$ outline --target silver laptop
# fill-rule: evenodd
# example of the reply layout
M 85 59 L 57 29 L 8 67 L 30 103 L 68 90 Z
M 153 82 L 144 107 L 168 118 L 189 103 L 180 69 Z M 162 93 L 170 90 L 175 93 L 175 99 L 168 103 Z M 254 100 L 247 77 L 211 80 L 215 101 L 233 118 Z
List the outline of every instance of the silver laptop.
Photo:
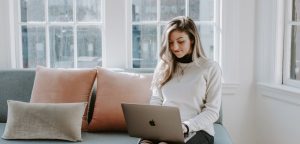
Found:
M 179 109 L 175 107 L 163 106 L 146 105 L 140 104 L 135 104 L 121 103 L 123 112 L 127 126 L 128 132 L 130 136 L 135 137 L 152 140 L 156 140 L 168 142 L 185 143 L 192 135 L 185 139 L 183 134 L 180 116 Z

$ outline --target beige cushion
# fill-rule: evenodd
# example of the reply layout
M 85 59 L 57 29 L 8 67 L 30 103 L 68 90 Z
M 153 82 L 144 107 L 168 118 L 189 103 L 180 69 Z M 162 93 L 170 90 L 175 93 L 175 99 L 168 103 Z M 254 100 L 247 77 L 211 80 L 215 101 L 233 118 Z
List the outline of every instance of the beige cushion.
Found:
M 97 90 L 96 97 L 92 119 L 88 127 L 88 131 L 126 131 L 126 125 L 121 106 L 121 103 L 149 103 L 150 98 L 151 94 L 150 86 L 152 78 L 152 75 L 145 75 L 129 73 L 125 73 L 115 72 L 102 68 L 98 68 L 97 81 Z
M 49 68 L 38 66 L 36 69 L 36 74 L 30 102 L 35 103 L 59 103 L 82 102 L 88 102 L 91 94 L 92 87 L 96 77 L 97 72 L 96 69 L 59 69 Z M 83 117 L 82 130 L 86 131 L 88 123 L 87 122 L 87 110 Z
M 57 104 L 49 103 L 30 103 L 8 100 L 8 116 L 6 126 L 2 138 L 7 139 L 57 139 L 73 141 L 81 141 L 81 131 L 82 117 L 87 103 L 61 103 Z

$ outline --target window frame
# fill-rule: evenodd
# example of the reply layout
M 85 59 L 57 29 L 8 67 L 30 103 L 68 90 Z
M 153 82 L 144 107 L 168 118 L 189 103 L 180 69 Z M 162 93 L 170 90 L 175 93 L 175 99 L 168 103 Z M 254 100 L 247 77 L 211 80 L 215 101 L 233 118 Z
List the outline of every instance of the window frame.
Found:
M 300 88 L 300 80 L 295 80 L 290 78 L 291 64 L 291 38 L 292 26 L 296 26 L 294 25 L 300 26 L 300 22 L 292 22 L 292 0 L 288 0 L 286 1 L 285 2 L 285 7 L 284 14 L 285 18 L 283 19 L 284 21 L 284 46 L 283 51 L 284 55 L 283 62 L 283 73 L 282 84 L 294 87 Z
M 159 62 L 159 51 L 161 42 L 160 35 L 161 29 L 161 25 L 165 24 L 169 21 L 159 21 L 160 17 L 160 6 L 161 0 L 157 0 L 157 20 L 155 21 L 151 21 L 133 22 L 132 19 L 132 0 L 127 0 L 126 5 L 126 22 L 127 20 L 126 29 L 126 44 L 127 48 L 126 55 L 126 68 L 129 69 L 137 69 L 149 71 L 156 69 L 154 68 L 133 68 L 133 58 L 132 51 L 133 47 L 132 42 L 132 27 L 135 23 L 136 25 L 143 24 L 155 24 L 157 28 L 157 58 Z M 213 0 L 214 4 L 214 18 L 211 23 L 211 21 L 195 21 L 195 23 L 200 25 L 207 24 L 212 25 L 214 29 L 214 50 L 213 59 L 221 64 L 221 59 L 222 59 L 221 55 L 222 51 L 221 44 L 221 13 L 220 15 L 221 7 L 221 1 L 217 0 Z M 185 16 L 189 16 L 189 0 L 185 0 Z
M 140 72 L 153 72 L 154 68 L 132 68 L 132 51 L 131 42 L 132 34 L 132 25 L 130 24 L 131 20 L 131 0 L 127 0 L 123 1 L 113 0 L 107 1 L 103 0 L 101 4 L 102 10 L 101 16 L 102 24 L 102 67 L 113 68 L 118 68 Z M 10 20 L 13 26 L 11 27 L 12 37 L 11 35 L 12 57 L 12 67 L 23 68 L 22 56 L 21 45 L 20 47 L 21 41 L 20 28 L 19 24 L 20 20 L 19 15 L 20 14 L 18 6 L 19 1 L 10 1 L 10 5 L 13 7 L 10 12 L 12 16 Z M 214 43 L 215 47 L 214 54 L 214 60 L 219 62 L 222 67 L 221 59 L 228 59 L 223 56 L 222 47 L 223 43 L 222 36 L 222 15 L 221 10 L 222 12 L 221 4 L 223 7 L 222 1 L 214 0 L 214 18 L 215 23 L 214 26 Z M 115 2 L 119 2 L 121 6 L 116 6 L 112 7 L 112 5 L 115 5 Z M 227 47 L 233 50 L 234 53 L 236 44 L 231 47 Z M 118 34 L 115 34 L 116 30 L 113 30 L 115 26 L 117 26 Z M 237 30 L 233 32 L 237 35 Z M 237 16 L 232 19 L 237 19 Z M 158 56 L 159 51 L 158 49 L 157 54 Z M 120 51 L 117 54 L 116 51 Z M 161 44 L 158 42 L 159 46 Z M 50 67 L 49 65 L 46 66 Z M 115 11 L 118 10 L 118 12 Z M 115 42 L 118 41 L 118 43 Z
M 74 61 L 73 68 L 78 68 L 78 61 L 77 34 L 77 27 L 84 26 L 95 26 L 99 28 L 100 28 L 101 32 L 102 43 L 101 47 L 102 53 L 101 59 L 102 57 L 102 66 L 103 64 L 103 60 L 104 36 L 104 24 L 105 0 L 100 0 L 101 2 L 101 21 L 89 22 L 78 22 L 77 19 L 77 13 L 76 4 L 77 4 L 76 0 L 72 0 L 73 2 L 73 21 L 71 22 L 49 22 L 48 17 L 48 1 L 50 0 L 44 0 L 45 2 L 45 21 L 41 22 L 22 22 L 21 17 L 21 5 L 20 0 L 12 0 L 14 1 L 10 4 L 12 5 L 14 10 L 16 10 L 17 11 L 12 14 L 14 16 L 14 20 L 11 20 L 11 23 L 14 23 L 13 30 L 15 36 L 14 39 L 15 41 L 13 51 L 14 51 L 15 67 L 20 68 L 24 68 L 23 65 L 23 57 L 22 52 L 23 54 L 22 35 L 22 26 L 41 26 L 45 27 L 45 42 L 46 48 L 45 46 L 46 54 L 46 67 L 51 67 L 50 58 L 50 47 L 49 30 L 51 26 L 71 26 L 73 29 L 73 42 L 74 46 L 73 61 Z

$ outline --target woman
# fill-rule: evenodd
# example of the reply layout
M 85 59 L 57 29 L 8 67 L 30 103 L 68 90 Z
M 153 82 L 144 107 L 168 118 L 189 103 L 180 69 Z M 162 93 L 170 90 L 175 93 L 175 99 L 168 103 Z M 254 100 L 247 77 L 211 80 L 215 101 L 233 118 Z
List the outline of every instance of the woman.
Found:
M 160 55 L 161 60 L 157 66 L 153 76 L 152 87 L 153 94 L 151 98 L 150 104 L 154 105 L 171 106 L 175 106 L 179 108 L 182 122 L 183 133 L 186 135 L 196 133 L 193 137 L 188 140 L 187 144 L 214 144 L 214 130 L 213 123 L 218 120 L 221 101 L 221 70 L 218 64 L 215 62 L 206 58 L 204 51 L 201 45 L 200 38 L 195 24 L 189 17 L 180 16 L 171 20 L 167 25 L 162 37 L 162 45 Z M 167 143 L 141 139 L 139 143 L 143 144 L 148 143 Z

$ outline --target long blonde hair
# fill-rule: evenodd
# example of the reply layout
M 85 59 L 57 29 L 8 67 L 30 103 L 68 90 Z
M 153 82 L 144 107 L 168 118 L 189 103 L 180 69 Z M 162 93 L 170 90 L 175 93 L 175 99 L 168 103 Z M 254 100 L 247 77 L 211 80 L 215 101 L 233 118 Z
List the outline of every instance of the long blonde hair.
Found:
M 176 56 L 170 51 L 169 46 L 169 37 L 170 33 L 176 30 L 181 32 L 185 32 L 189 37 L 192 42 L 192 60 L 197 63 L 200 57 L 206 59 L 206 56 L 202 47 L 199 34 L 197 30 L 197 28 L 195 24 L 191 18 L 183 16 L 179 16 L 174 18 L 167 24 L 162 36 L 162 40 L 160 52 L 160 57 L 161 61 L 158 64 L 155 70 L 152 83 L 152 88 L 155 87 L 161 87 L 171 79 L 177 68 L 177 62 L 175 59 Z

